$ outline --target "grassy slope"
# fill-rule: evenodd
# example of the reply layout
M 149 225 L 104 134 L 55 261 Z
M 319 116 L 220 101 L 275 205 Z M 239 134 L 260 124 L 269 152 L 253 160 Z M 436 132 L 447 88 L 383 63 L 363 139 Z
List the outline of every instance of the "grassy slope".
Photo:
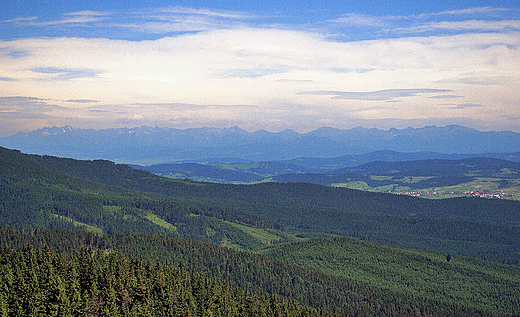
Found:
M 398 248 L 347 238 L 336 238 L 334 239 L 315 239 L 278 245 L 257 251 L 257 253 L 285 260 L 303 266 L 319 270 L 327 274 L 347 278 L 374 286 L 393 290 L 398 292 L 458 304 L 464 304 L 474 308 L 507 313 L 520 314 L 520 267 L 510 266 L 453 255 L 448 263 L 445 254 Z
M 477 177 L 476 179 L 470 182 L 462 183 L 455 185 L 411 189 L 411 188 L 402 183 L 398 184 L 399 183 L 383 186 L 371 186 L 362 181 L 356 181 L 344 183 L 333 183 L 332 186 L 379 192 L 403 193 L 411 191 L 418 192 L 427 193 L 443 191 L 450 192 L 475 191 L 480 191 L 482 190 L 492 192 L 499 191 L 511 195 L 503 198 L 508 199 L 520 200 L 520 179 L 507 179 L 507 186 L 502 187 L 500 183 L 505 181 L 501 178 L 495 178 Z M 443 195 L 423 196 L 426 198 L 435 199 L 456 197 L 456 195 L 447 194 Z M 376 176 L 374 175 L 370 178 L 377 179 L 387 179 L 389 176 Z

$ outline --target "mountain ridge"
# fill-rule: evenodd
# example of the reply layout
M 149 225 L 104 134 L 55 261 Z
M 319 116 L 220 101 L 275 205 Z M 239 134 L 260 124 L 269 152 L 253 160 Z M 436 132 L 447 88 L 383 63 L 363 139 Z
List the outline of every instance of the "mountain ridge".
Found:
M 311 157 L 328 158 L 349 155 L 360 155 L 375 151 L 419 152 L 439 152 L 449 154 L 502 153 L 520 152 L 520 133 L 508 131 L 491 131 L 485 132 L 458 125 L 447 126 L 428 126 L 421 128 L 392 129 L 386 130 L 358 127 L 346 130 L 324 127 L 305 133 L 300 133 L 289 129 L 278 132 L 272 132 L 261 130 L 250 132 L 236 126 L 228 128 L 216 128 L 208 127 L 184 129 L 144 126 L 132 128 L 115 128 L 100 130 L 74 128 L 70 126 L 43 128 L 27 133 L 20 132 L 8 137 L 0 138 L 0 146 L 20 150 L 27 153 L 84 159 L 106 159 L 122 163 L 147 165 L 169 162 L 208 162 L 209 159 L 226 159 L 245 162 L 286 160 L 301 157 Z

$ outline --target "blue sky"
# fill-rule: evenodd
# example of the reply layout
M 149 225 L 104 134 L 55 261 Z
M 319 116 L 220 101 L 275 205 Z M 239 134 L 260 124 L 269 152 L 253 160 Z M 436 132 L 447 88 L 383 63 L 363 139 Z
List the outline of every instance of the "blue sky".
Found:
M 128 126 L 153 125 L 183 128 L 206 126 L 225 127 L 236 125 L 251 131 L 262 129 L 280 131 L 287 128 L 304 132 L 324 126 L 346 129 L 358 126 L 386 129 L 436 125 L 459 124 L 483 130 L 520 130 L 520 6 L 518 1 L 254 1 L 69 1 L 8 1 L 0 3 L 0 136 L 56 125 L 98 129 Z

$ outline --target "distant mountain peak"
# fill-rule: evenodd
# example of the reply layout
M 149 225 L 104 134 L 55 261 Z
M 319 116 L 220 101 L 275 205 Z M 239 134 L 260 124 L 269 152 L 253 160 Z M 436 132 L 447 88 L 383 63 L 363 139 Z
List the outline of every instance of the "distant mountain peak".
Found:
M 41 128 L 30 133 L 28 134 L 31 135 L 37 136 L 41 135 L 45 136 L 46 135 L 56 135 L 71 132 L 74 130 L 71 126 L 67 125 L 60 127 L 52 126 L 54 127 L 47 127 Z
M 271 132 L 264 130 L 249 132 L 236 125 L 226 128 L 209 127 L 182 129 L 145 126 L 130 128 L 116 128 L 100 130 L 73 128 L 67 125 L 60 127 L 52 127 L 42 128 L 29 133 L 20 133 L 0 139 L 0 146 L 19 150 L 23 152 L 86 159 L 104 159 L 133 164 L 152 164 L 168 162 L 219 160 L 224 157 L 228 160 L 251 161 L 272 161 L 303 157 L 331 158 L 346 155 L 363 154 L 375 151 L 420 152 L 429 152 L 469 154 L 480 153 L 503 153 L 520 152 L 520 133 L 508 131 L 496 132 L 492 131 L 484 132 L 458 125 L 400 129 L 392 128 L 387 130 L 359 127 L 347 130 L 328 127 L 322 127 L 307 133 L 301 133 L 288 129 L 278 132 Z
M 292 129 L 286 129 L 284 130 L 279 132 L 278 134 L 288 136 L 297 136 L 301 134 Z
M 226 130 L 230 131 L 228 132 L 237 133 L 249 133 L 249 132 L 243 129 L 236 125 L 234 125 Z

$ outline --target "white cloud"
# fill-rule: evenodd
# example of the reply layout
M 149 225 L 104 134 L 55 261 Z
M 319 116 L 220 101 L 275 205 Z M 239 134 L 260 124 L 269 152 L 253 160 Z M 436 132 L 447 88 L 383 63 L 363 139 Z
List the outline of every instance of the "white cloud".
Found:
M 450 90 L 444 89 L 429 89 L 422 88 L 418 89 L 392 89 L 364 92 L 327 91 L 309 91 L 300 93 L 298 94 L 305 95 L 328 95 L 335 99 L 364 100 L 380 100 L 391 101 L 399 98 L 416 96 L 420 94 L 424 94 L 443 93 L 450 92 Z
M 180 34 L 154 40 L 132 41 L 101 38 L 32 38 L 0 42 L 0 66 L 0 96 L 29 96 L 58 107 L 42 107 L 39 113 L 49 120 L 62 120 L 73 117 L 76 122 L 103 122 L 107 124 L 157 123 L 190 125 L 220 123 L 239 123 L 244 126 L 264 126 L 278 127 L 282 124 L 301 130 L 312 128 L 320 121 L 344 126 L 351 122 L 374 122 L 383 118 L 389 122 L 427 122 L 428 118 L 448 121 L 461 115 L 461 108 L 470 122 L 498 122 L 506 116 L 515 116 L 520 98 L 520 32 L 515 31 L 517 20 L 498 21 L 428 22 L 418 26 L 416 31 L 429 29 L 492 30 L 496 32 L 395 38 L 345 42 L 331 41 L 326 34 L 282 29 L 242 27 L 243 21 L 251 17 L 241 13 L 172 7 L 150 13 L 134 12 L 134 20 L 118 26 L 158 34 L 176 32 Z M 349 23 L 354 26 L 372 25 L 380 27 L 392 19 L 351 14 L 342 16 L 335 23 Z M 83 11 L 66 15 L 61 21 L 105 19 L 105 27 L 115 23 L 110 13 Z M 456 98 L 457 106 L 443 104 L 450 98 Z M 467 11 L 442 14 L 471 14 Z M 489 9 L 471 9 L 482 13 Z
M 11 19 L 1 21 L 1 22 L 6 23 L 22 24 L 31 21 L 33 21 L 39 18 L 35 16 L 31 16 L 33 17 L 22 17 Z
M 46 80 L 68 80 L 77 78 L 90 77 L 96 77 L 99 73 L 98 71 L 90 69 L 69 69 L 65 68 L 45 67 L 39 67 L 31 69 L 30 70 L 37 73 L 48 74 L 52 75 Z
M 342 15 L 341 17 L 329 21 L 329 22 L 338 23 L 348 26 L 356 26 L 377 27 L 381 27 L 386 25 L 385 21 L 389 17 L 379 17 L 362 14 L 350 13 Z
M 168 13 L 190 15 L 194 15 L 215 17 L 229 19 L 248 19 L 256 17 L 248 13 L 238 12 L 226 10 L 219 10 L 221 11 L 206 9 L 197 9 L 179 6 L 172 7 L 166 7 L 155 10 L 157 12 L 164 13 Z
M 403 31 L 415 33 L 424 32 L 443 30 L 448 31 L 491 31 L 514 30 L 520 30 L 520 20 L 507 20 L 497 21 L 475 20 L 468 20 L 464 21 L 450 21 L 430 22 L 402 29 L 398 29 L 399 31 Z
M 437 13 L 432 13 L 420 15 L 423 17 L 427 16 L 440 15 L 468 15 L 483 14 L 487 14 L 499 12 L 510 11 L 509 9 L 491 7 L 487 6 L 489 7 L 476 7 L 464 9 L 456 10 L 450 10 L 444 11 Z
M 21 18 L 3 21 L 17 24 L 21 26 L 33 26 L 44 27 L 57 25 L 72 24 L 83 24 L 87 23 L 98 22 L 106 20 L 110 14 L 106 12 L 86 11 L 80 11 L 78 12 L 66 13 L 63 18 L 59 20 L 47 21 L 38 21 L 38 17 Z
M 463 109 L 468 108 L 481 107 L 485 107 L 485 106 L 481 104 L 471 103 L 467 103 L 463 104 L 459 104 L 453 107 L 450 108 L 453 109 Z

